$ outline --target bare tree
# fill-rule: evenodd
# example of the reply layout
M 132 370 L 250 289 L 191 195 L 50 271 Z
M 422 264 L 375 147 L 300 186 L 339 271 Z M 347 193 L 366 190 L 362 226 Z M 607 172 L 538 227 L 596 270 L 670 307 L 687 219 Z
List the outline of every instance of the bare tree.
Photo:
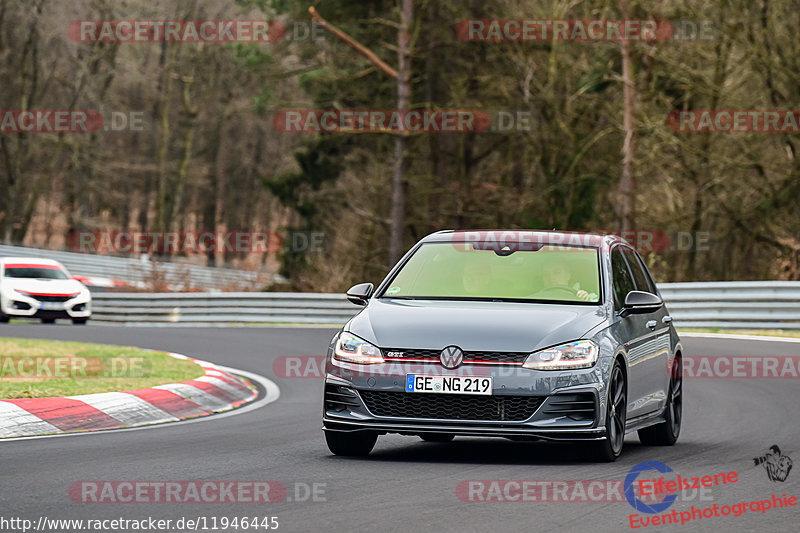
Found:
M 623 38 L 621 42 L 623 93 L 624 108 L 623 115 L 623 127 L 624 139 L 622 149 L 622 169 L 617 191 L 617 231 L 627 231 L 633 228 L 633 216 L 635 185 L 633 166 L 635 147 L 635 89 L 632 72 L 629 41 Z M 623 20 L 628 18 L 627 0 L 620 0 L 619 4 Z
M 402 0 L 398 38 L 398 67 L 396 71 L 384 63 L 372 52 L 344 32 L 332 25 L 319 15 L 313 7 L 309 7 L 309 12 L 316 21 L 350 46 L 366 57 L 385 73 L 397 79 L 397 109 L 402 114 L 410 108 L 410 67 L 411 25 L 413 17 L 413 0 Z M 391 186 L 391 210 L 389 224 L 390 229 L 389 250 L 389 263 L 394 264 L 403 253 L 403 236 L 405 225 L 405 175 L 407 168 L 405 153 L 405 145 L 406 135 L 399 131 L 395 138 L 395 153 Z

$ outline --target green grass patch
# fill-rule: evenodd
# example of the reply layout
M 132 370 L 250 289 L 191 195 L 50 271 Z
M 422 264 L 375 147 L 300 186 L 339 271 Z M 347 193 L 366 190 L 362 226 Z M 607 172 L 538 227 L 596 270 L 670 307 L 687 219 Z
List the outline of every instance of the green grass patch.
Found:
M 0 399 L 54 397 L 130 390 L 190 380 L 202 376 L 205 370 L 194 362 L 173 358 L 166 353 L 129 347 L 73 342 L 0 337 Z
M 708 328 L 678 328 L 678 333 L 686 332 L 709 333 L 735 334 L 746 335 L 772 336 L 777 337 L 781 337 L 800 338 L 800 331 L 794 330 L 758 330 L 736 329 Z

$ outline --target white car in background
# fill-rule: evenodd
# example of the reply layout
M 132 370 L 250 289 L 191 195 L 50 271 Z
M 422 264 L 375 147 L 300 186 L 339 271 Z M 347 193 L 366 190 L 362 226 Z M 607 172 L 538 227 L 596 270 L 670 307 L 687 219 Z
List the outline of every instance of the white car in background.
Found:
M 7 322 L 11 317 L 24 318 L 38 318 L 44 323 L 52 323 L 58 318 L 71 319 L 74 324 L 85 324 L 91 315 L 91 294 L 85 285 L 71 277 L 67 270 L 57 261 L 45 259 L 13 257 L 0 258 L 0 322 Z

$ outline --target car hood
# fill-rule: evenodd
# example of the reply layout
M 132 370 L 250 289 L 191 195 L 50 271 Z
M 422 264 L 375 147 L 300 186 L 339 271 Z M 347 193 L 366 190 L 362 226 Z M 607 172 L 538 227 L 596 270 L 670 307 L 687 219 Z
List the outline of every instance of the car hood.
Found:
M 86 287 L 78 281 L 72 279 L 60 280 L 50 280 L 30 278 L 3 278 L 2 283 L 3 289 L 13 289 L 28 292 L 43 294 L 61 295 L 66 294 L 73 294 L 82 291 Z
M 605 320 L 605 312 L 601 306 L 544 304 L 509 302 L 489 302 L 373 299 L 366 308 L 348 323 L 345 329 L 382 348 L 429 349 L 440 349 L 454 344 L 466 351 L 531 351 L 578 339 Z

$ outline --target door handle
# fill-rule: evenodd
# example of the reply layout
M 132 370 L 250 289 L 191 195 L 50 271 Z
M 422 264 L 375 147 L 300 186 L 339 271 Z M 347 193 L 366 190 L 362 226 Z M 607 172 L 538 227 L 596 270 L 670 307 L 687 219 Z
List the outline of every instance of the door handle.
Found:
M 654 330 L 656 327 L 657 323 L 655 320 L 651 320 L 646 323 L 646 327 L 652 330 Z
M 671 316 L 664 316 L 662 319 L 662 323 L 667 324 L 671 323 L 673 320 Z

